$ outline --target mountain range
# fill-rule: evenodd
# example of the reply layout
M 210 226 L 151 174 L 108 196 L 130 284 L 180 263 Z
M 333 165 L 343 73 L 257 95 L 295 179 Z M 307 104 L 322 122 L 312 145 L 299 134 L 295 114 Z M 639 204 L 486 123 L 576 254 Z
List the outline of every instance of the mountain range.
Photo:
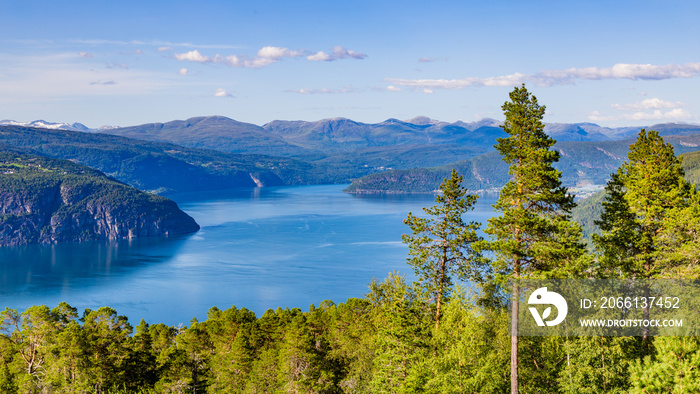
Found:
M 326 183 L 355 183 L 348 190 L 360 192 L 432 191 L 438 184 L 444 170 L 458 167 L 467 172 L 464 179 L 471 189 L 497 188 L 508 178 L 493 145 L 505 135 L 496 119 L 483 119 L 477 122 L 444 122 L 424 117 L 406 120 L 390 119 L 377 123 L 365 123 L 343 118 L 324 119 L 317 121 L 273 121 L 262 126 L 241 122 L 222 116 L 207 116 L 167 122 L 98 130 L 76 131 L 81 125 L 38 123 L 52 127 L 0 126 L 0 143 L 31 150 L 32 153 L 73 160 L 95 168 L 138 188 L 166 192 L 213 188 Z M 624 160 L 630 140 L 641 129 L 637 127 L 606 128 L 592 123 L 550 123 L 544 129 L 555 139 L 562 158 L 558 164 L 566 186 L 600 185 Z M 649 126 L 665 137 L 673 136 L 677 154 L 697 150 L 700 143 L 693 135 L 700 135 L 700 125 L 668 123 Z M 181 177 L 182 172 L 193 176 Z
M 141 139 L 174 142 L 184 146 L 214 148 L 226 151 L 242 153 L 270 153 L 250 151 L 260 147 L 235 140 L 241 137 L 261 138 L 271 145 L 271 149 L 290 148 L 283 141 L 291 145 L 313 150 L 321 148 L 325 152 L 330 147 L 341 150 L 351 150 L 361 146 L 380 146 L 402 144 L 442 143 L 478 139 L 477 128 L 487 135 L 499 128 L 501 121 L 488 118 L 473 122 L 458 121 L 451 123 L 420 116 L 407 120 L 390 119 L 377 123 L 365 123 L 343 118 L 333 118 L 314 121 L 297 121 L 275 120 L 261 126 L 238 121 L 222 116 L 203 116 L 163 123 L 153 123 L 124 127 L 108 126 L 92 129 L 80 123 L 57 123 L 40 120 L 29 122 L 19 122 L 11 120 L 0 120 L 0 125 L 9 125 L 91 132 L 103 132 Z M 663 135 L 684 135 L 700 133 L 700 125 L 681 123 L 668 123 L 639 127 L 605 127 L 589 122 L 577 123 L 546 123 L 545 131 L 558 141 L 601 141 L 626 139 L 634 135 L 642 128 L 658 130 Z
M 102 131 L 112 129 L 117 127 L 111 126 L 103 126 L 99 128 L 95 129 L 88 128 L 88 127 L 81 123 L 74 123 L 70 124 L 66 123 L 59 123 L 49 122 L 42 120 L 37 120 L 29 122 L 19 122 L 12 120 L 0 120 L 0 125 L 5 125 L 20 126 L 62 130 L 81 131 L 87 132 L 90 131 Z

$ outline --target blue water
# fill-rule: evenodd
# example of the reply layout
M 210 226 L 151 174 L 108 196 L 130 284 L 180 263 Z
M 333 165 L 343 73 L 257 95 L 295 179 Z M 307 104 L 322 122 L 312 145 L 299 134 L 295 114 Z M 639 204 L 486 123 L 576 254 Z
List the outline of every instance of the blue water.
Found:
M 188 324 L 192 318 L 205 319 L 209 307 L 245 307 L 260 315 L 270 308 L 285 307 L 305 309 L 326 299 L 339 303 L 349 298 L 362 296 L 373 278 L 382 279 L 395 270 L 405 273 L 410 280 L 414 275 L 406 263 L 407 249 L 400 237 L 409 230 L 402 222 L 409 212 L 422 213 L 421 207 L 435 204 L 433 195 L 400 195 L 358 196 L 342 193 L 343 185 L 266 188 L 209 193 L 193 193 L 170 196 L 199 223 L 202 229 L 195 234 L 174 237 L 137 239 L 129 241 L 27 246 L 0 248 L 0 306 L 21 310 L 32 305 L 44 304 L 52 307 L 64 300 L 81 311 L 110 305 L 136 325 L 142 318 L 149 323 Z M 481 198 L 467 220 L 485 221 L 492 213 L 493 198 Z

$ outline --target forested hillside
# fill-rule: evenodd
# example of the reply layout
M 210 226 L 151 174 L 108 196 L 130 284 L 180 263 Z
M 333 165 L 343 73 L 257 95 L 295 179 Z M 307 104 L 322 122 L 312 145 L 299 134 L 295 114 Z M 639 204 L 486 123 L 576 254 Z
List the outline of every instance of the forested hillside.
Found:
M 593 222 L 599 218 L 604 208 L 602 204 L 605 199 L 606 192 L 603 190 L 578 201 L 576 206 L 572 212 L 572 218 L 582 226 L 583 232 L 586 238 L 590 243 L 592 234 L 596 233 L 600 233 L 600 228 Z M 684 179 L 693 184 L 700 187 L 700 151 L 695 151 L 680 155 L 685 173 Z
M 142 192 L 108 177 L 96 170 L 67 161 L 28 155 L 12 150 L 0 150 L 0 246 L 34 243 L 48 243 L 105 239 L 116 239 L 191 233 L 200 228 L 192 218 L 180 210 L 174 202 L 163 197 Z
M 394 170 L 372 174 L 355 180 L 345 191 L 352 193 L 389 193 L 412 192 L 428 193 L 436 190 L 441 180 L 447 176 L 453 167 L 464 173 L 464 186 L 472 190 L 484 190 L 501 187 L 508 180 L 507 169 L 496 152 L 489 153 L 469 159 L 468 163 L 458 162 L 438 167 L 403 170 Z M 553 147 L 561 154 L 561 159 L 555 164 L 556 168 L 562 171 L 562 183 L 568 187 L 605 184 L 612 173 L 623 163 L 633 139 L 620 141 L 586 142 L 557 142 Z M 700 144 L 700 135 L 666 137 L 667 141 L 673 145 L 677 153 L 683 153 L 697 151 Z
M 257 155 L 246 155 L 228 154 L 217 151 L 188 148 L 167 143 L 149 142 L 103 134 L 86 133 L 74 131 L 41 129 L 13 126 L 0 126 L 0 143 L 26 152 L 55 158 L 71 160 L 99 170 L 121 181 L 143 190 L 154 190 L 162 192 L 223 189 L 237 187 L 247 187 L 348 182 L 357 173 L 345 167 L 329 168 L 292 159 Z M 369 169 L 362 168 L 365 174 Z

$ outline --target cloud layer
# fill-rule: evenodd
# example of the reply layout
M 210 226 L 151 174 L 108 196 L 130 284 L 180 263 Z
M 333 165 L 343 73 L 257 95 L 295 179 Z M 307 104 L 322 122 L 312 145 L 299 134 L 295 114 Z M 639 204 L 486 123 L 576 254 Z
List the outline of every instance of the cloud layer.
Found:
M 332 61 L 349 58 L 358 59 L 363 59 L 368 56 L 339 46 L 334 47 L 331 53 L 326 53 L 322 51 L 316 52 L 312 54 L 308 51 L 304 50 L 296 51 L 281 47 L 267 46 L 260 49 L 254 57 L 250 57 L 239 55 L 234 55 L 224 56 L 217 54 L 213 56 L 205 56 L 196 49 L 183 53 L 175 53 L 174 56 L 176 60 L 203 63 L 221 64 L 233 67 L 254 68 L 260 68 L 277 62 L 286 58 L 296 58 L 304 56 L 310 61 Z
M 623 111 L 637 111 L 655 109 L 661 109 L 678 108 L 683 106 L 683 103 L 679 102 L 670 102 L 662 100 L 658 98 L 653 98 L 630 104 L 613 104 L 611 108 Z
M 645 99 L 645 100 L 629 104 L 614 104 L 609 107 L 621 112 L 614 115 L 602 115 L 599 111 L 595 111 L 589 116 L 589 120 L 594 121 L 655 121 L 672 120 L 674 121 L 688 119 L 692 118 L 691 114 L 683 108 L 685 104 L 681 102 L 671 102 L 656 98 Z
M 572 68 L 565 70 L 550 70 L 532 74 L 515 73 L 510 75 L 484 78 L 472 77 L 461 79 L 403 79 L 389 78 L 385 80 L 391 84 L 424 89 L 462 89 L 470 87 L 494 86 L 499 87 L 509 87 L 518 85 L 522 83 L 531 83 L 538 86 L 548 86 L 572 84 L 577 80 L 600 80 L 619 79 L 642 80 L 660 80 L 678 78 L 688 78 L 700 76 L 700 63 L 688 63 L 684 65 L 673 64 L 665 65 L 635 64 L 624 64 L 620 63 L 608 68 L 591 67 L 587 68 Z

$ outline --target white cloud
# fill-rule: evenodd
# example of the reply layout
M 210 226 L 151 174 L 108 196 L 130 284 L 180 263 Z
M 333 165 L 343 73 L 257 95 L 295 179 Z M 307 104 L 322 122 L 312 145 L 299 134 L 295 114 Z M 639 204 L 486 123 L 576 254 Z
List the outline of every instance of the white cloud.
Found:
M 286 57 L 292 58 L 297 57 L 302 55 L 302 53 L 297 51 L 293 51 L 286 48 L 276 47 L 271 46 L 267 46 L 260 49 L 256 55 L 260 58 L 265 58 L 275 60 L 279 60 Z
M 399 87 L 396 87 L 392 85 L 388 85 L 390 86 L 387 86 L 386 90 L 392 92 L 399 92 L 403 90 Z
M 603 115 L 598 111 L 593 111 L 588 117 L 589 120 L 595 122 L 602 122 L 613 121 L 618 120 L 618 118 L 613 116 L 609 116 Z
M 658 98 L 650 98 L 642 101 L 631 104 L 614 104 L 610 107 L 622 111 L 636 111 L 654 109 L 660 109 L 679 108 L 684 106 L 684 104 L 680 102 L 669 102 L 662 100 Z
M 172 47 L 168 46 L 161 46 L 157 48 L 158 53 L 159 52 L 163 52 L 168 51 L 173 49 Z
M 312 61 L 329 61 L 331 60 L 331 56 L 322 51 L 320 51 L 312 55 L 307 56 L 307 60 Z
M 328 54 L 322 51 L 317 52 L 314 54 L 307 56 L 307 60 L 312 61 L 332 61 L 349 58 L 359 59 L 363 59 L 367 57 L 366 54 L 356 52 L 352 50 L 349 50 L 341 46 L 335 46 L 331 54 Z
M 429 89 L 425 88 L 424 90 L 423 88 L 423 92 L 427 94 L 431 94 L 435 92 L 431 89 Z
M 189 70 L 186 68 L 181 68 L 178 72 L 178 74 L 183 76 L 187 75 L 187 74 Z
M 485 78 L 471 77 L 460 79 L 404 79 L 386 78 L 387 82 L 399 85 L 420 88 L 461 89 L 474 86 L 513 86 L 523 83 L 529 82 L 539 86 L 548 86 L 568 84 L 572 84 L 577 80 L 597 80 L 620 79 L 643 80 L 658 80 L 695 77 L 700 75 L 700 63 L 688 63 L 684 65 L 673 64 L 665 65 L 635 64 L 617 64 L 608 68 L 591 67 L 587 68 L 573 68 L 565 70 L 550 70 L 528 75 L 526 74 L 516 73 L 504 76 L 489 77 Z
M 215 93 L 214 96 L 215 97 L 233 97 L 231 94 L 227 93 L 225 89 L 221 88 L 218 88 Z
M 286 48 L 268 46 L 260 49 L 256 57 L 251 59 L 243 56 L 231 55 L 224 57 L 218 54 L 212 57 L 203 55 L 196 49 L 185 53 L 175 53 L 175 59 L 182 61 L 187 61 L 201 63 L 210 63 L 227 65 L 233 67 L 256 68 L 260 68 L 276 62 L 286 57 L 291 58 L 301 56 L 300 52 L 290 50 Z
M 184 53 L 178 54 L 180 53 L 175 53 L 175 58 L 180 61 L 188 61 L 192 62 L 205 63 L 211 62 L 214 60 L 207 56 L 202 55 L 197 49 Z
M 90 82 L 90 85 L 94 86 L 95 85 L 101 85 L 105 86 L 114 85 L 118 84 L 115 81 L 111 80 L 109 81 L 96 81 Z
M 321 51 L 307 57 L 308 51 L 296 51 L 281 47 L 269 46 L 265 46 L 259 50 L 253 58 L 241 55 L 232 55 L 224 56 L 217 54 L 214 56 L 208 56 L 201 54 L 197 49 L 183 53 L 175 53 L 175 58 L 180 61 L 188 61 L 200 63 L 210 63 L 227 65 L 232 67 L 259 68 L 275 63 L 286 58 L 294 58 L 306 56 L 307 60 L 314 61 L 331 61 L 348 58 L 363 59 L 368 56 L 339 46 L 333 48 L 333 53 L 327 54 Z
M 602 122 L 619 121 L 676 121 L 692 119 L 692 115 L 682 108 L 675 108 L 669 111 L 663 111 L 659 109 L 650 112 L 640 111 L 618 115 L 618 116 L 603 115 L 599 111 L 595 111 L 590 114 L 588 118 L 592 121 Z
M 658 109 L 652 112 L 637 112 L 630 114 L 623 115 L 623 119 L 636 120 L 674 120 L 687 119 L 691 117 L 691 116 L 688 112 L 681 108 L 675 108 L 670 111 L 664 112 Z
M 93 56 L 93 54 L 88 52 L 78 52 L 78 54 L 80 57 L 87 58 L 92 58 Z
M 630 104 L 614 104 L 610 107 L 619 111 L 628 112 L 615 116 L 604 116 L 596 111 L 589 116 L 589 119 L 597 121 L 621 120 L 632 121 L 649 121 L 680 120 L 693 118 L 684 108 L 685 104 L 681 102 L 671 102 L 656 98 L 650 98 Z

